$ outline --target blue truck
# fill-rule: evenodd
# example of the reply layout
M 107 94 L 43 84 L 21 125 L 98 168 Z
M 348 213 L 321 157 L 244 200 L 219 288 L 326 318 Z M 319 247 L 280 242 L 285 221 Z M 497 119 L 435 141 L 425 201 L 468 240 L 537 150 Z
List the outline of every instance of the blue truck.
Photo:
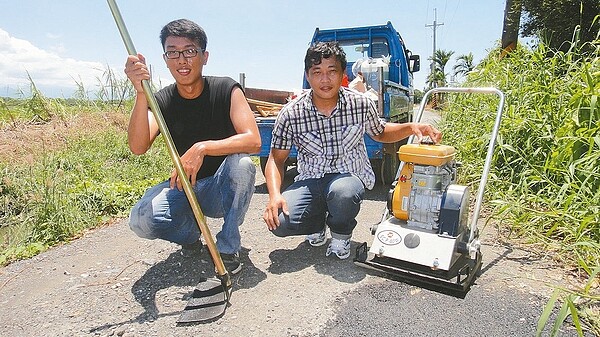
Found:
M 344 50 L 348 61 L 346 72 L 350 82 L 354 79 L 352 68 L 356 61 L 362 60 L 362 73 L 370 93 L 377 102 L 380 117 L 389 122 L 403 123 L 411 121 L 414 101 L 413 78 L 413 73 L 420 69 L 420 60 L 419 55 L 413 55 L 406 47 L 400 35 L 394 28 L 390 21 L 383 25 L 330 29 L 316 29 L 312 38 L 311 43 L 323 41 L 337 41 Z M 395 177 L 399 164 L 397 153 L 399 148 L 405 141 L 389 144 L 376 142 L 366 135 L 365 140 L 367 152 L 379 183 L 390 184 Z M 253 109 L 261 109 L 260 102 L 269 102 L 275 107 L 279 104 L 284 104 L 293 96 L 292 92 L 261 89 L 246 88 L 246 94 Z M 270 116 L 262 111 L 256 118 L 262 141 L 261 151 L 258 155 L 264 173 L 264 166 L 269 155 L 271 142 L 271 135 L 276 116 Z M 293 147 L 286 165 L 291 166 L 295 164 L 296 152 Z M 304 76 L 303 89 L 310 89 L 309 85 Z

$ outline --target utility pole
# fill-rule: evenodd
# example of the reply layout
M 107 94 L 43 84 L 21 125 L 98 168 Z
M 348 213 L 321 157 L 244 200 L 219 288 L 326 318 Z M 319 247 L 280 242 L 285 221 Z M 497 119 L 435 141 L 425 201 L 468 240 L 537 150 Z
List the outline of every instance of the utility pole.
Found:
M 433 24 L 426 24 L 425 27 L 433 27 L 433 45 L 432 58 L 430 66 L 430 74 L 434 74 L 435 68 L 435 63 L 433 59 L 434 59 L 436 51 L 436 30 L 437 26 L 441 26 L 445 23 L 437 23 L 437 10 L 438 9 L 434 8 L 434 19 Z M 434 87 L 436 85 L 435 81 L 434 83 Z

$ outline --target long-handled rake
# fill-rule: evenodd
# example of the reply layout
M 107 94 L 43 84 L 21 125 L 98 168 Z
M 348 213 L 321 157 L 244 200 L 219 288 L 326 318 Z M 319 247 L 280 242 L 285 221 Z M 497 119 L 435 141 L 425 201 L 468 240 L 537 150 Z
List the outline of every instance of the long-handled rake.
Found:
M 173 162 L 178 175 L 182 181 L 184 191 L 190 204 L 217 271 L 217 278 L 202 279 L 195 288 L 191 298 L 179 318 L 177 323 L 203 323 L 213 321 L 221 317 L 224 313 L 229 302 L 231 294 L 231 280 L 218 251 L 189 180 L 185 172 L 171 136 L 148 81 L 144 80 L 142 83 L 144 92 L 157 123 L 160 131 L 166 142 L 169 154 Z M 109 6 L 129 55 L 137 55 L 136 51 L 115 0 L 107 0 Z

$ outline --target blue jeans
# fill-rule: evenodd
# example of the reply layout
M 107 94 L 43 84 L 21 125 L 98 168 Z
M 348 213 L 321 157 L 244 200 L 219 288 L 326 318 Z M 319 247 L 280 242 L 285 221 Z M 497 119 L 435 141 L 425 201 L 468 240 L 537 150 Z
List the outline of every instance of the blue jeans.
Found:
M 256 169 L 249 156 L 244 154 L 234 154 L 227 156 L 214 175 L 197 181 L 193 188 L 203 213 L 207 216 L 213 218 L 223 218 L 224 222 L 220 232 L 216 235 L 218 252 L 229 254 L 238 252 L 241 247 L 241 241 L 239 226 L 243 223 L 254 189 Z M 162 239 L 179 244 L 189 244 L 199 240 L 200 232 L 196 220 L 184 191 L 170 188 L 168 180 L 149 189 L 133 208 L 130 214 L 130 228 L 140 237 L 150 239 Z
M 282 194 L 288 204 L 289 216 L 279 213 L 280 226 L 271 232 L 277 236 L 307 235 L 321 231 L 327 224 L 333 237 L 339 239 L 350 239 L 357 222 L 355 218 L 360 209 L 365 190 L 364 184 L 359 178 L 350 174 L 327 174 L 323 177 L 318 179 L 308 179 L 296 182 L 289 186 Z

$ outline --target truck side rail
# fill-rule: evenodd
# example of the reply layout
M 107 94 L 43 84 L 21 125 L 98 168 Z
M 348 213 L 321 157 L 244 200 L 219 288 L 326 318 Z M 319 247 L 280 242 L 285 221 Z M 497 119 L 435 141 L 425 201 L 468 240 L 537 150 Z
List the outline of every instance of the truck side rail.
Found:
M 407 87 L 399 84 L 390 80 L 386 80 L 385 79 L 384 84 L 386 88 L 390 88 L 397 89 L 403 91 L 407 93 L 411 90 Z

